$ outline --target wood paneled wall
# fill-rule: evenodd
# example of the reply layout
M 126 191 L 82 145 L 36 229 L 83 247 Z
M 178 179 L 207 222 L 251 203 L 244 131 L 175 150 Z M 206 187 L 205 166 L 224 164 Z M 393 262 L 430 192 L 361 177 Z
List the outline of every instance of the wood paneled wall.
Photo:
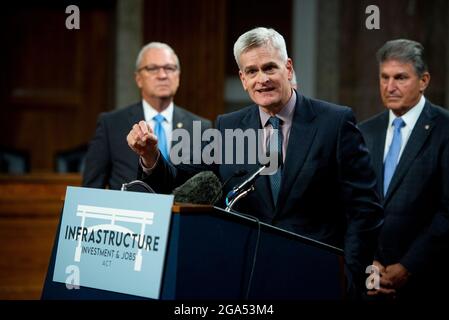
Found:
M 293 24 L 292 20 L 293 12 L 293 7 L 292 0 L 279 0 L 275 2 L 272 0 L 227 0 L 226 33 L 226 45 L 225 49 L 226 61 L 226 75 L 231 76 L 238 77 L 238 68 L 233 53 L 233 47 L 235 42 L 241 34 L 256 27 L 262 27 L 273 28 L 279 32 L 284 38 L 286 42 L 288 54 L 292 57 L 292 32 Z
M 32 4 L 17 4 L 3 9 L 0 21 L 0 35 L 4 44 L 2 51 L 0 85 L 0 145 L 26 150 L 31 154 L 31 171 L 52 171 L 54 167 L 54 155 L 59 151 L 67 150 L 86 143 L 93 134 L 98 113 L 110 107 L 109 101 L 112 81 L 113 33 L 110 28 L 114 2 L 96 1 L 97 5 L 80 5 L 80 30 L 68 30 L 65 25 L 66 15 L 64 3 L 57 4 L 43 1 Z
M 430 84 L 425 94 L 432 102 L 444 106 L 446 94 L 446 81 L 447 59 L 449 23 L 447 17 L 449 3 L 444 0 L 397 0 L 393 1 L 383 0 L 365 0 L 361 1 L 347 0 L 342 0 L 340 7 L 341 30 L 340 35 L 340 102 L 353 107 L 359 120 L 363 120 L 383 110 L 379 94 L 378 75 L 378 66 L 375 55 L 377 50 L 388 40 L 403 38 L 411 39 L 422 43 L 426 51 L 429 69 L 432 77 Z M 365 8 L 369 5 L 378 5 L 380 12 L 380 30 L 367 30 L 365 26 L 366 15 Z
M 153 0 L 144 2 L 144 42 L 158 41 L 168 43 L 175 51 L 180 59 L 181 69 L 181 78 L 180 87 L 174 101 L 189 110 L 214 121 L 218 114 L 223 113 L 224 107 L 225 50 L 230 48 L 225 48 L 226 0 L 211 1 L 197 0 L 188 1 L 180 0 Z
M 77 186 L 81 185 L 81 177 L 75 174 L 61 175 L 51 174 L 36 174 L 20 176 L 0 175 L 0 293 L 0 300 L 7 299 L 36 299 L 40 298 L 55 237 L 67 185 Z

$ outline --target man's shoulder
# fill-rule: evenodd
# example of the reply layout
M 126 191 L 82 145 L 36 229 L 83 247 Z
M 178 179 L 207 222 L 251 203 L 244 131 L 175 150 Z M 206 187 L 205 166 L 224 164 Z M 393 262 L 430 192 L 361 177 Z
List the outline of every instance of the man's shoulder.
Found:
M 449 110 L 446 109 L 438 105 L 434 104 L 429 101 L 428 100 L 428 104 L 431 111 L 432 112 L 438 116 L 444 121 L 449 121 Z
M 304 96 L 300 96 L 300 98 L 298 99 L 303 99 L 302 103 L 311 103 L 314 107 L 339 111 L 351 109 L 349 107 L 328 101 L 318 99 Z M 301 104 L 301 100 L 300 101 Z
M 130 114 L 131 113 L 143 113 L 142 103 L 138 101 L 138 103 L 133 104 L 125 107 L 113 110 L 101 113 L 99 117 L 104 120 L 107 121 L 114 121 L 112 120 L 120 121 L 126 119 L 126 115 Z
M 197 121 L 201 121 L 203 122 L 211 125 L 212 123 L 211 121 L 194 113 L 189 111 L 182 107 L 175 105 L 174 106 L 174 113 L 178 115 L 179 116 L 188 118 L 192 120 L 192 121 L 196 120 Z
M 358 126 L 361 130 L 368 131 L 372 129 L 377 130 L 379 125 L 382 125 L 388 118 L 388 111 L 383 111 L 372 116 L 367 119 L 360 122 Z
M 238 121 L 251 114 L 258 111 L 257 109 L 258 109 L 257 105 L 253 104 L 250 105 L 235 111 L 230 112 L 223 114 L 218 117 L 222 121 L 231 122 Z
M 342 105 L 331 102 L 304 96 L 299 96 L 299 100 L 298 102 L 301 107 L 301 105 L 305 106 L 309 105 L 310 107 L 316 115 L 336 115 L 340 116 L 343 114 L 353 113 L 351 108 L 347 106 Z

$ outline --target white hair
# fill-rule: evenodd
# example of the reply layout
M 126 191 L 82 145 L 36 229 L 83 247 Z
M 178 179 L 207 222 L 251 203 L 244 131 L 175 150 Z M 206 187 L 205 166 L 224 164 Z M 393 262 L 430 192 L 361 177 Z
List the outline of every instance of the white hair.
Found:
M 140 51 L 137 57 L 136 64 L 136 70 L 138 69 L 142 60 L 144 53 L 148 50 L 153 48 L 164 49 L 168 50 L 175 57 L 175 61 L 179 71 L 180 69 L 180 63 L 178 57 L 174 51 L 168 44 L 160 42 L 151 42 L 147 44 L 146 44 Z
M 281 60 L 287 63 L 288 57 L 285 40 L 282 35 L 275 30 L 271 28 L 257 27 L 241 35 L 237 40 L 234 45 L 234 55 L 237 65 L 241 68 L 239 59 L 242 54 L 250 49 L 270 45 L 274 48 L 278 50 Z

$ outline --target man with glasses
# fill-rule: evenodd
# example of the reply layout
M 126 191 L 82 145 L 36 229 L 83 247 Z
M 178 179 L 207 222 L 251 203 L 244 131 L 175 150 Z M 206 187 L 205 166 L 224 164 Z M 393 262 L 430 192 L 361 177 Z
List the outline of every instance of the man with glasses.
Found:
M 136 179 L 138 168 L 138 155 L 128 148 L 126 138 L 130 126 L 142 120 L 148 123 L 158 137 L 159 147 L 162 155 L 168 160 L 171 144 L 172 130 L 179 128 L 186 129 L 192 136 L 193 126 L 193 121 L 202 121 L 200 129 L 204 130 L 212 126 L 211 122 L 175 105 L 173 100 L 179 86 L 180 76 L 180 65 L 178 57 L 172 48 L 168 44 L 157 42 L 151 42 L 143 47 L 138 55 L 136 63 L 135 81 L 141 93 L 142 101 L 122 109 L 100 114 L 95 135 L 89 146 L 83 177 L 83 186 L 87 187 L 120 189 L 122 184 Z

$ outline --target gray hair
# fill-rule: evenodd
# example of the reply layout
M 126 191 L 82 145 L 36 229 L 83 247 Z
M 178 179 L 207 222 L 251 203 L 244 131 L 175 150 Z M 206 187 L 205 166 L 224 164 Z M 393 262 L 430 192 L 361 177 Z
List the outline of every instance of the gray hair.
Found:
M 278 50 L 280 57 L 282 61 L 287 62 L 288 57 L 285 40 L 282 35 L 275 30 L 270 28 L 259 27 L 251 30 L 241 35 L 237 40 L 234 45 L 233 51 L 236 62 L 240 69 L 240 63 L 239 59 L 242 54 L 251 49 L 269 45 Z
M 413 66 L 417 75 L 420 77 L 428 70 L 427 64 L 424 57 L 424 47 L 418 42 L 406 39 L 398 39 L 394 40 L 388 41 L 378 50 L 376 55 L 378 63 L 380 64 L 388 60 L 396 60 L 405 63 L 411 63 Z
M 144 54 L 147 50 L 155 48 L 160 49 L 165 49 L 169 51 L 175 58 L 175 61 L 179 71 L 180 69 L 180 63 L 178 57 L 174 51 L 168 44 L 160 42 L 150 42 L 141 49 L 137 57 L 136 64 L 136 70 L 138 69 L 142 60 Z

